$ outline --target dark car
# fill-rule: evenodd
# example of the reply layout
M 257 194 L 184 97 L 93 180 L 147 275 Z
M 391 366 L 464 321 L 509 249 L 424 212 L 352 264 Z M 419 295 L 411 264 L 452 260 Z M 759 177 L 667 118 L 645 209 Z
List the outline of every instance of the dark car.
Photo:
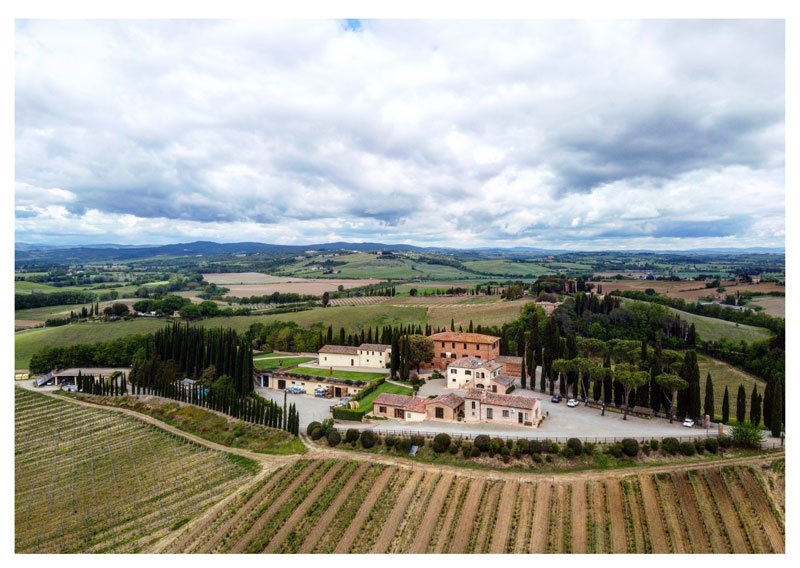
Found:
M 558 403 L 560 403 L 562 400 L 562 396 L 560 395 L 554 395 L 551 400 L 551 402 Z

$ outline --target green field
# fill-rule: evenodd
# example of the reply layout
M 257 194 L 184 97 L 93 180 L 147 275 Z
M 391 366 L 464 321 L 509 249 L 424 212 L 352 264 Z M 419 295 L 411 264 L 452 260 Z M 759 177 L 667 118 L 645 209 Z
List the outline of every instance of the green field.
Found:
M 734 341 L 739 341 L 743 340 L 749 342 L 756 340 L 769 338 L 772 334 L 765 328 L 750 326 L 727 321 L 693 314 L 671 308 L 668 308 L 688 322 L 695 324 L 695 329 L 701 340 L 708 341 L 714 341 L 724 337 Z
M 435 327 L 449 327 L 452 319 L 457 330 L 460 325 L 466 330 L 471 319 L 474 325 L 499 325 L 515 320 L 521 313 L 524 305 L 531 300 L 521 300 L 474 304 L 470 303 L 458 303 L 429 309 L 428 322 Z
M 290 374 L 299 374 L 323 377 L 332 377 L 342 379 L 348 379 L 368 382 L 383 378 L 387 376 L 388 372 L 378 373 L 350 371 L 345 371 L 333 370 L 332 375 L 329 369 L 325 368 L 309 367 L 301 367 L 287 371 Z
M 731 419 L 735 418 L 736 398 L 739 385 L 743 383 L 747 396 L 747 415 L 749 419 L 750 405 L 750 397 L 754 383 L 762 397 L 764 393 L 765 382 L 726 363 L 701 354 L 697 354 L 700 372 L 701 404 L 705 399 L 705 386 L 707 374 L 710 373 L 714 387 L 715 414 L 721 416 L 724 393 L 726 385 L 729 392 L 730 413 Z
M 82 306 L 90 309 L 93 304 L 76 304 L 74 305 L 64 305 L 48 306 L 37 308 L 15 310 L 15 320 L 42 321 L 51 318 L 69 317 L 70 312 L 80 313 Z M 140 299 L 122 299 L 120 300 L 115 300 L 100 302 L 100 309 L 101 311 L 106 307 L 111 305 L 116 302 L 124 303 L 130 306 Z
M 315 357 L 287 357 L 283 358 L 255 359 L 254 360 L 255 367 L 262 370 L 282 368 L 293 365 L 315 360 Z
M 502 259 L 492 260 L 468 261 L 463 263 L 468 268 L 481 272 L 501 275 L 518 276 L 537 275 L 553 272 L 553 268 L 549 268 L 537 263 L 529 262 L 514 262 Z

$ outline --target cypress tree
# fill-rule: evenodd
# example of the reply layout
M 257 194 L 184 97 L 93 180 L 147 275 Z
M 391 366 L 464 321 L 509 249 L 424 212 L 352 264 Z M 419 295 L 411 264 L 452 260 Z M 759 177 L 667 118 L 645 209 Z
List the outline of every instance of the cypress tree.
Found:
M 612 377 L 610 372 L 611 366 L 610 354 L 606 351 L 604 359 L 603 367 L 605 370 L 605 375 L 603 383 L 603 399 L 605 404 L 608 405 L 612 402 Z
M 746 416 L 746 392 L 744 387 L 741 383 L 738 390 L 737 397 L 736 418 L 739 423 L 744 423 Z
M 773 380 L 773 391 L 772 396 L 770 426 L 771 432 L 774 437 L 780 437 L 782 430 L 783 403 L 782 388 L 782 381 L 780 378 Z
M 722 422 L 727 424 L 729 421 L 729 394 L 727 384 L 725 388 L 722 405 Z
M 715 414 L 714 401 L 714 397 L 713 384 L 710 373 L 708 373 L 707 376 L 705 388 L 704 407 L 704 414 L 709 416 L 711 420 L 714 420 Z
M 759 425 L 761 418 L 761 398 L 758 392 L 756 384 L 754 384 L 751 394 L 750 401 L 750 422 L 754 425 Z
M 774 388 L 772 376 L 770 376 L 767 382 L 767 384 L 764 390 L 763 401 L 763 421 L 766 427 L 771 429 L 772 404 L 773 388 Z

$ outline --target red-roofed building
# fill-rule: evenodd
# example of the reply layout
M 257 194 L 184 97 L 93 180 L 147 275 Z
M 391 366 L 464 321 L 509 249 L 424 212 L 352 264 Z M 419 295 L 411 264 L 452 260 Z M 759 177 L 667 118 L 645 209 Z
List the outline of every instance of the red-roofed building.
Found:
M 500 338 L 476 333 L 456 332 L 448 331 L 431 335 L 430 339 L 434 342 L 434 358 L 432 362 L 433 367 L 442 370 L 446 368 L 448 364 L 463 357 L 474 357 L 486 360 L 492 360 L 499 355 Z
M 535 397 L 499 394 L 477 389 L 470 389 L 464 397 L 465 402 L 464 411 L 464 419 L 466 423 L 485 422 L 497 422 L 537 427 L 542 419 L 541 402 L 539 398 Z

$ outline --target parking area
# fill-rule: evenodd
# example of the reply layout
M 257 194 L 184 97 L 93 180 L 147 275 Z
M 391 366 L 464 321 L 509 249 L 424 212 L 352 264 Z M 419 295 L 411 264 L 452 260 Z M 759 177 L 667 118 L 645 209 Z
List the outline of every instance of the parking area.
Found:
M 329 407 L 342 399 L 336 398 L 317 398 L 312 395 L 300 395 L 286 394 L 287 405 L 294 402 L 299 413 L 301 429 L 314 421 L 322 422 L 323 419 L 333 418 Z M 257 387 L 256 390 L 258 394 L 277 403 L 282 406 L 284 401 L 284 392 L 279 390 Z

